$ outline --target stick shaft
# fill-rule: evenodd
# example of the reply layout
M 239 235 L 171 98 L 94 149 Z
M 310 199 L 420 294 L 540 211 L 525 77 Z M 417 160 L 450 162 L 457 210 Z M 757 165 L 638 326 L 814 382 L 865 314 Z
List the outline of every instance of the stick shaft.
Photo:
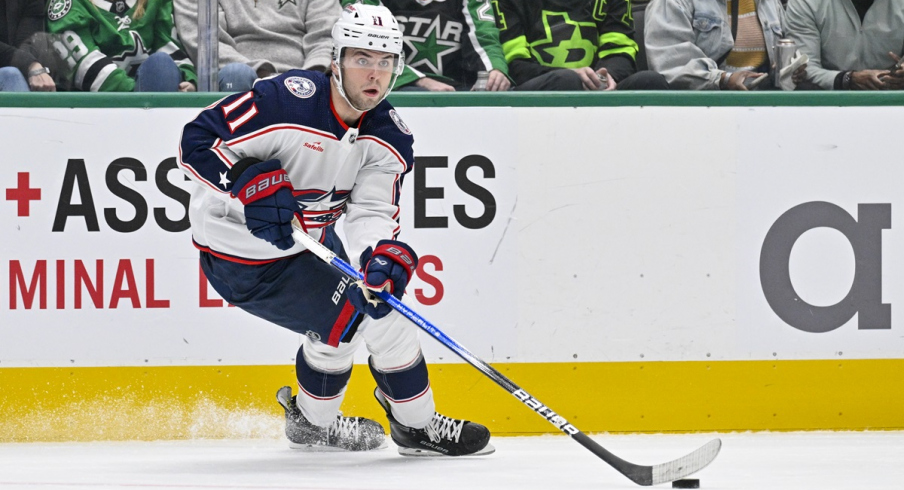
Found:
M 374 291 L 381 299 L 500 386 L 555 427 L 569 436 L 618 471 L 639 485 L 647 486 L 682 478 L 701 469 L 714 459 L 722 442 L 717 440 L 712 442 L 683 458 L 656 466 L 637 465 L 620 458 L 597 443 L 566 420 L 517 385 L 497 370 L 471 352 L 423 317 L 386 291 Z M 323 260 L 354 280 L 363 280 L 363 274 L 305 232 L 296 218 L 293 222 L 293 237 Z M 690 464 L 686 464 L 684 460 L 689 460 Z

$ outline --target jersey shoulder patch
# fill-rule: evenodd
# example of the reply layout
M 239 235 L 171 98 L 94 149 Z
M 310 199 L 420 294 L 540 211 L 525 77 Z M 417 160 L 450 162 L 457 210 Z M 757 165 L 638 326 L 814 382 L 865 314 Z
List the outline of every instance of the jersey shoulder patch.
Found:
M 296 97 L 304 99 L 309 98 L 315 94 L 317 88 L 315 83 L 309 78 L 298 76 L 289 76 L 284 79 L 283 83 L 290 93 Z
M 410 135 L 412 134 L 410 130 L 401 118 L 394 108 L 389 110 L 389 115 L 391 119 L 396 125 L 399 129 L 401 131 L 405 134 Z
M 414 161 L 413 152 L 413 145 L 414 139 L 412 133 L 396 111 L 388 102 L 384 100 L 366 115 L 360 131 L 359 139 L 368 136 L 372 136 L 381 140 L 392 147 L 404 161 L 406 168 L 410 169 Z

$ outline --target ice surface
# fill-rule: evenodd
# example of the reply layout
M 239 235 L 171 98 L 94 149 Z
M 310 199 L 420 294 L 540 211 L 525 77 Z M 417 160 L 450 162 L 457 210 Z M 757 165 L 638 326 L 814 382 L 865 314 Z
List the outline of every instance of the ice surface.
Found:
M 0 489 L 131 489 L 140 488 L 189 489 L 268 489 L 335 490 L 367 489 L 382 490 L 424 490 L 529 489 L 558 490 L 640 488 L 566 436 L 493 438 L 497 451 L 492 456 L 465 458 L 407 458 L 397 455 L 395 447 L 368 453 L 307 453 L 290 450 L 283 440 L 266 439 L 139 442 L 59 443 L 0 444 Z M 899 489 L 904 485 L 904 432 L 801 432 L 775 433 L 631 435 L 596 435 L 593 439 L 624 459 L 640 464 L 657 464 L 682 456 L 715 437 L 723 438 L 722 454 L 711 465 L 692 477 L 700 479 L 702 489 L 786 490 Z M 671 488 L 667 483 L 655 488 Z

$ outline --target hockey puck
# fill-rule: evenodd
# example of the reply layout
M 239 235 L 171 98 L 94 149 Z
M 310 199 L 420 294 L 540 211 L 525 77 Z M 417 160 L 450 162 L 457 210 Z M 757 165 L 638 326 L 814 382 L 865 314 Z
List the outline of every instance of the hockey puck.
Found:
M 700 488 L 700 479 L 679 479 L 681 480 L 676 480 L 672 482 L 672 488 L 693 489 Z

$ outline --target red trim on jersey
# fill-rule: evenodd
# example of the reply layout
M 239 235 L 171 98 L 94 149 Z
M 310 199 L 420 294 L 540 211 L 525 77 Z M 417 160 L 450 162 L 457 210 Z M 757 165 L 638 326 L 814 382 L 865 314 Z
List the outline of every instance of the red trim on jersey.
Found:
M 224 119 L 234 110 L 253 97 L 253 92 L 249 91 L 231 103 L 227 105 L 221 107 L 223 114 Z
M 311 250 L 304 250 L 296 254 L 270 259 L 250 259 L 227 254 L 213 250 L 207 246 L 200 244 L 193 239 L 192 240 L 193 245 L 199 250 L 210 254 L 218 258 L 232 262 L 248 265 L 264 265 L 288 258 L 294 257 L 305 253 L 309 253 Z M 325 234 L 322 234 L 318 242 L 323 243 L 325 239 Z
M 343 129 L 347 131 L 349 127 L 339 115 L 336 110 L 333 103 L 332 95 L 333 87 L 331 82 L 329 87 L 331 88 L 330 95 L 331 93 L 330 100 L 330 108 L 335 118 L 339 123 Z
M 327 344 L 333 347 L 338 347 L 343 333 L 354 315 L 356 310 L 350 301 L 346 300 L 340 313 L 331 330 Z
M 397 212 L 393 215 L 392 219 L 397 219 L 399 214 L 400 208 L 399 204 L 401 195 L 401 181 L 400 183 L 401 174 L 396 174 L 392 186 L 392 191 L 391 202 L 397 206 Z
M 385 394 L 381 389 L 380 392 L 386 399 L 391 401 L 395 403 L 404 403 L 413 401 L 425 395 L 430 389 L 430 384 L 428 380 L 427 387 L 420 393 L 412 397 L 402 400 L 398 400 L 391 398 Z
M 337 112 L 333 103 L 332 93 L 333 87 L 331 82 L 330 84 L 331 91 L 330 102 L 330 108 L 335 118 L 340 124 L 343 129 L 347 131 L 349 127 Z M 363 121 L 365 115 L 368 114 L 368 111 L 364 111 L 358 120 L 356 128 L 360 128 Z
M 251 259 L 243 258 L 222 253 L 209 248 L 209 247 L 202 245 L 193 240 L 192 240 L 195 247 L 201 251 L 215 256 L 221 259 L 236 263 L 239 263 L 247 265 L 263 265 L 275 262 L 292 256 L 283 257 L 272 259 Z M 300 253 L 308 252 L 307 250 Z
M 235 145 L 263 135 L 273 131 L 282 130 L 294 130 L 311 133 L 326 138 L 338 141 L 338 138 L 332 134 L 311 129 L 303 126 L 293 125 L 273 125 L 275 126 L 270 126 L 241 137 L 228 141 L 226 145 Z
M 222 194 L 226 194 L 228 191 L 221 190 L 209 181 L 198 174 L 192 166 L 183 161 L 182 154 L 182 147 L 181 142 L 178 149 L 178 165 L 186 169 L 194 175 L 197 179 L 216 191 Z
M 218 137 L 211 146 L 210 150 L 214 152 L 223 163 L 229 168 L 233 167 L 234 163 L 222 152 L 220 145 L 223 141 Z
M 398 160 L 403 166 L 406 171 L 409 167 L 409 166 L 397 151 L 390 145 L 384 141 L 380 139 L 373 136 L 359 136 L 358 141 L 363 140 L 371 140 L 383 146 L 389 150 Z
M 227 121 L 227 125 L 230 131 L 230 134 L 234 134 L 239 128 L 248 122 L 253 118 L 259 113 L 255 103 L 252 103 L 252 106 L 243 114 L 233 121 Z

